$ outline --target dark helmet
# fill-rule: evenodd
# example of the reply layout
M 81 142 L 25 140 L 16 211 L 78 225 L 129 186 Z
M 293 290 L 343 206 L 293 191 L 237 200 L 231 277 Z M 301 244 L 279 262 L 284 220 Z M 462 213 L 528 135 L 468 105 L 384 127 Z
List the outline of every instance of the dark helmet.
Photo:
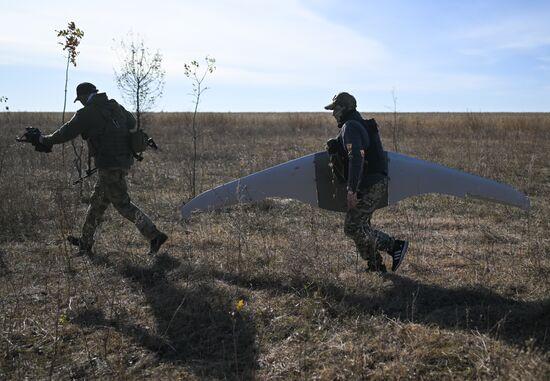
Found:
M 346 92 L 341 92 L 333 97 L 332 102 L 332 103 L 326 106 L 325 107 L 326 110 L 333 110 L 336 105 L 339 105 L 343 107 L 347 110 L 352 110 L 356 109 L 357 105 L 356 99 L 350 94 Z
M 74 101 L 75 102 L 77 101 L 80 96 L 87 95 L 98 92 L 97 88 L 91 83 L 87 82 L 83 82 L 78 85 L 76 89 L 77 96 Z

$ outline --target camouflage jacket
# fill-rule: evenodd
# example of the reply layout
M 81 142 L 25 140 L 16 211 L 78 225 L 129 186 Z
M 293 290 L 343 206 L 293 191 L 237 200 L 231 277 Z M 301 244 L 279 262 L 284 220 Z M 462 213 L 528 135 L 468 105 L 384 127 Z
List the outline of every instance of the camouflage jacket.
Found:
M 83 108 L 79 109 L 71 119 L 53 133 L 43 137 L 43 143 L 47 145 L 60 144 L 71 140 L 80 135 L 87 142 L 89 151 L 95 162 L 96 168 L 120 168 L 127 169 L 134 163 L 133 154 L 129 142 L 129 134 L 135 127 L 136 121 L 132 114 L 126 110 L 113 99 L 109 100 L 105 93 L 98 93 Z

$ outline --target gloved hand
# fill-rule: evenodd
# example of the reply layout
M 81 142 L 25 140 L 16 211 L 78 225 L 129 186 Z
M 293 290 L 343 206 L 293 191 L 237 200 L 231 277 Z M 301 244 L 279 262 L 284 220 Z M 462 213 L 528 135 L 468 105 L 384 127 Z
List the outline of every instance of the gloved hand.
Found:
M 326 143 L 326 149 L 329 154 L 337 154 L 338 152 L 338 140 L 335 138 L 331 138 L 333 139 L 329 139 Z
M 52 146 L 50 145 L 44 144 L 41 140 L 42 135 L 40 129 L 31 127 L 26 127 L 25 133 L 20 137 L 16 139 L 19 142 L 23 142 L 30 143 L 34 146 L 36 151 L 50 153 Z
M 39 141 L 34 146 L 36 151 L 41 152 L 49 153 L 52 151 L 52 147 L 51 145 L 47 145 Z

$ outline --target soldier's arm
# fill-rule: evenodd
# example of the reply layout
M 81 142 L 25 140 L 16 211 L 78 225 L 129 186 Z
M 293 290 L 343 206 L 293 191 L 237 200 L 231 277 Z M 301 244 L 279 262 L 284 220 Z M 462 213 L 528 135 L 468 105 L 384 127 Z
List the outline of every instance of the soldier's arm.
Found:
M 75 138 L 81 134 L 86 130 L 86 124 L 83 115 L 83 109 L 77 111 L 73 117 L 66 123 L 51 134 L 42 136 L 40 140 L 41 143 L 50 146 L 67 142 Z
M 363 134 L 361 134 L 361 126 L 357 123 L 352 123 L 348 122 L 344 127 L 343 140 L 348 156 L 348 177 L 347 190 L 353 192 L 357 192 L 364 170 L 365 143 Z

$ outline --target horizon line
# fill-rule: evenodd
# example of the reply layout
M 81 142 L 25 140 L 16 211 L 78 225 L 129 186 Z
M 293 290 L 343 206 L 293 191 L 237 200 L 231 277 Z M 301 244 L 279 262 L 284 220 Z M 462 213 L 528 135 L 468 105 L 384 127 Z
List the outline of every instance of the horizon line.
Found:
M 501 114 L 505 113 L 516 114 L 539 114 L 550 113 L 550 111 L 484 111 L 480 110 L 476 111 L 471 110 L 457 111 L 369 111 L 356 110 L 361 113 L 391 114 L 422 113 L 430 113 L 434 114 L 438 113 L 443 114 L 473 113 L 480 114 Z M 288 113 L 315 113 L 331 115 L 331 113 L 327 111 L 305 111 L 300 111 L 197 111 L 197 114 L 209 113 L 228 114 L 246 114 L 277 113 L 281 114 Z M 63 111 L 56 111 L 20 110 L 16 111 L 8 110 L 0 110 L 0 114 L 31 113 L 63 113 Z M 182 113 L 183 114 L 192 114 L 194 111 L 169 111 L 162 110 L 158 111 L 141 111 L 142 114 Z M 74 111 L 65 111 L 65 113 L 74 113 L 79 110 Z M 132 109 L 128 111 L 135 113 Z

